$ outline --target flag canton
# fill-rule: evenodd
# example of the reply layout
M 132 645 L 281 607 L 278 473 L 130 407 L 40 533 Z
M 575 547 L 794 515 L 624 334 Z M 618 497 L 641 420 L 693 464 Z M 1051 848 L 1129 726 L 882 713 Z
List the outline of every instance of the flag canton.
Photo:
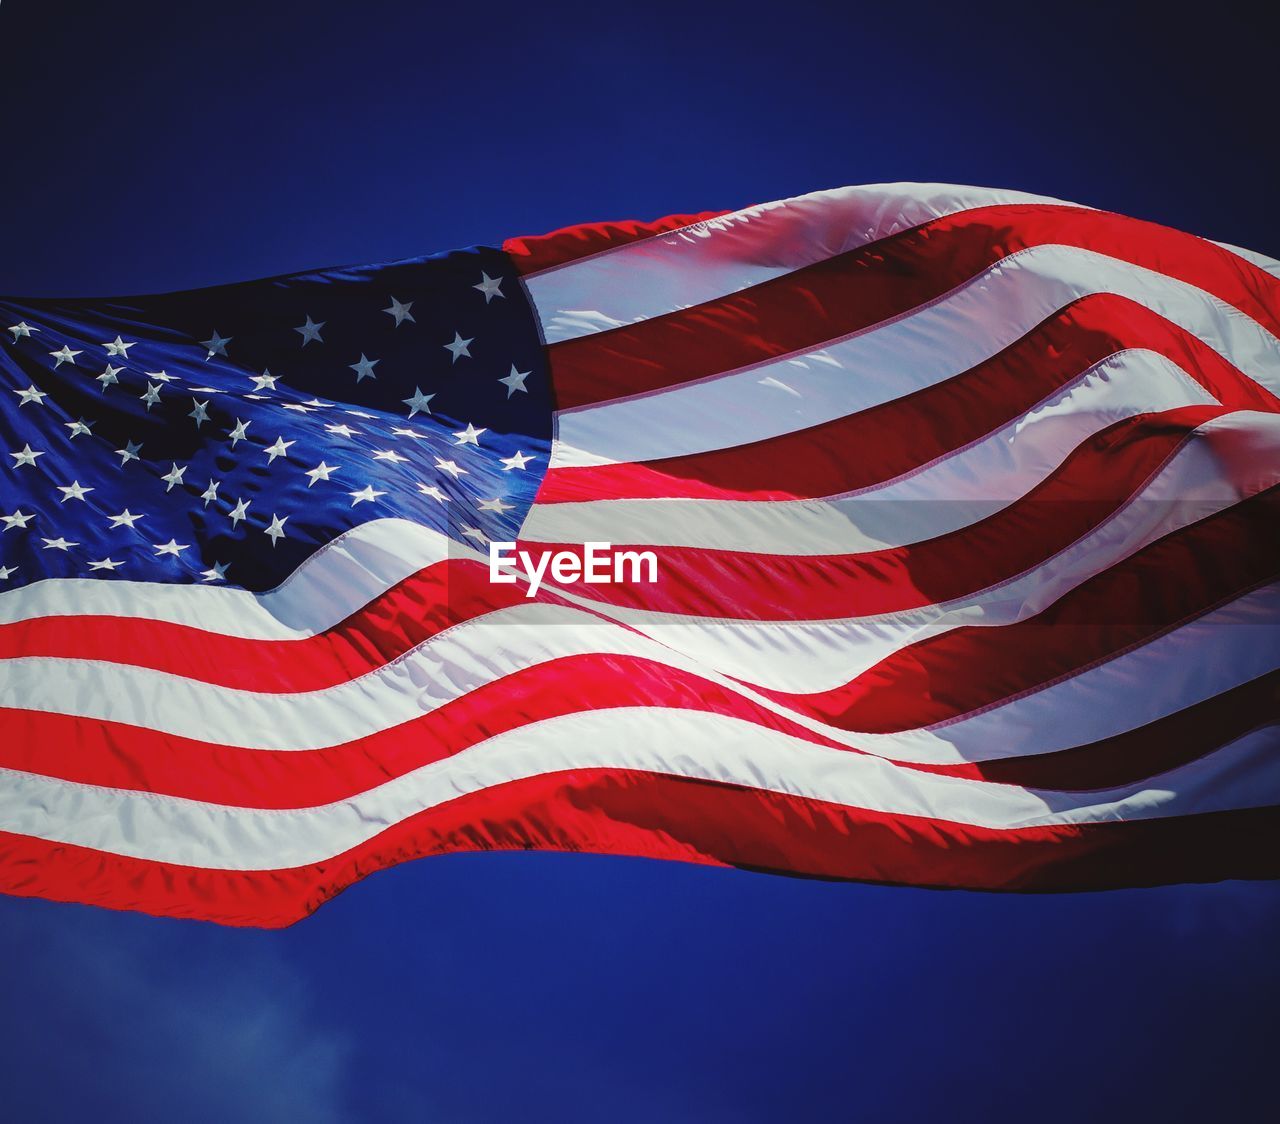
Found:
M 469 546 L 515 538 L 548 464 L 552 423 L 550 394 L 535 315 L 506 256 L 497 250 L 473 249 L 386 265 L 336 269 L 179 293 L 120 299 L 0 300 L 0 590 L 55 576 L 225 584 L 259 591 L 275 587 L 308 556 L 352 527 L 376 519 L 401 518 L 432 527 Z

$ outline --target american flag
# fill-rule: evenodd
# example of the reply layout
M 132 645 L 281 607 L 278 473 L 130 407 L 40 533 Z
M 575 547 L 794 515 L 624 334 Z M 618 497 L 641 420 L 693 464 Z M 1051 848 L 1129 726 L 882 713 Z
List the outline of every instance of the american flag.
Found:
M 0 890 L 257 927 L 292 923 L 365 874 L 412 857 L 466 850 L 540 849 L 649 856 L 811 876 L 997 890 L 1062 890 L 1280 874 L 1280 534 L 1280 264 L 1256 254 L 1111 213 L 1012 192 L 903 183 L 827 191 L 738 211 L 594 225 L 416 260 L 136 298 L 0 300 Z M 582 557 L 591 541 L 654 555 L 656 581 L 496 583 L 488 545 L 510 541 L 531 556 Z

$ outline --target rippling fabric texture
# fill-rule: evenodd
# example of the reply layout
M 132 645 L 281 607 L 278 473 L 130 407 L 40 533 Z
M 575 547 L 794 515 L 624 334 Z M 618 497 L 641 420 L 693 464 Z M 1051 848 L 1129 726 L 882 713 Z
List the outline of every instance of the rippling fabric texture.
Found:
M 810 876 L 993 890 L 1060 890 L 1280 875 L 1280 265 L 1264 256 L 1115 214 L 1013 192 L 903 183 L 828 191 L 736 211 L 597 225 L 389 265 L 338 269 L 161 296 L 0 301 L 0 890 L 247 926 L 289 925 L 365 874 L 404 860 L 457 850 L 534 849 L 641 855 Z M 590 542 L 653 555 L 653 578 L 590 585 L 549 571 L 538 586 L 492 581 L 489 543 L 512 541 L 531 559 L 584 559 Z

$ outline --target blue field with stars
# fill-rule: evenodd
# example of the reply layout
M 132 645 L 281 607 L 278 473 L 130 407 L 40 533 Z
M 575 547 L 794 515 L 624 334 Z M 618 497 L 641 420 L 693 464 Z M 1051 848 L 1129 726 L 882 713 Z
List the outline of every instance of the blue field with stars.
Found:
M 0 376 L 1 584 L 7 589 L 55 576 L 170 582 L 216 582 L 258 591 L 274 588 L 313 552 L 362 522 L 397 517 L 432 527 L 471 547 L 515 538 L 549 461 L 551 406 L 536 319 L 507 258 L 498 250 L 472 249 L 384 265 L 327 270 L 143 298 L 0 300 Z

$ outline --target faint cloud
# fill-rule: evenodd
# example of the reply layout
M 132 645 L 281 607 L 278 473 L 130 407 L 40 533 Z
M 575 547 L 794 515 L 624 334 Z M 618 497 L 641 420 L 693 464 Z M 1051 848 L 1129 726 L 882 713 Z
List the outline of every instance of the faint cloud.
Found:
M 190 925 L 84 911 L 76 925 L 67 925 L 64 906 L 0 900 L 0 979 L 4 1016 L 0 1031 L 7 1102 L 14 1119 L 97 1119 L 211 1121 L 257 1122 L 295 1120 L 321 1124 L 349 1119 L 343 1101 L 353 1065 L 354 1043 L 347 1032 L 323 1025 L 306 980 L 261 934 L 194 933 Z

